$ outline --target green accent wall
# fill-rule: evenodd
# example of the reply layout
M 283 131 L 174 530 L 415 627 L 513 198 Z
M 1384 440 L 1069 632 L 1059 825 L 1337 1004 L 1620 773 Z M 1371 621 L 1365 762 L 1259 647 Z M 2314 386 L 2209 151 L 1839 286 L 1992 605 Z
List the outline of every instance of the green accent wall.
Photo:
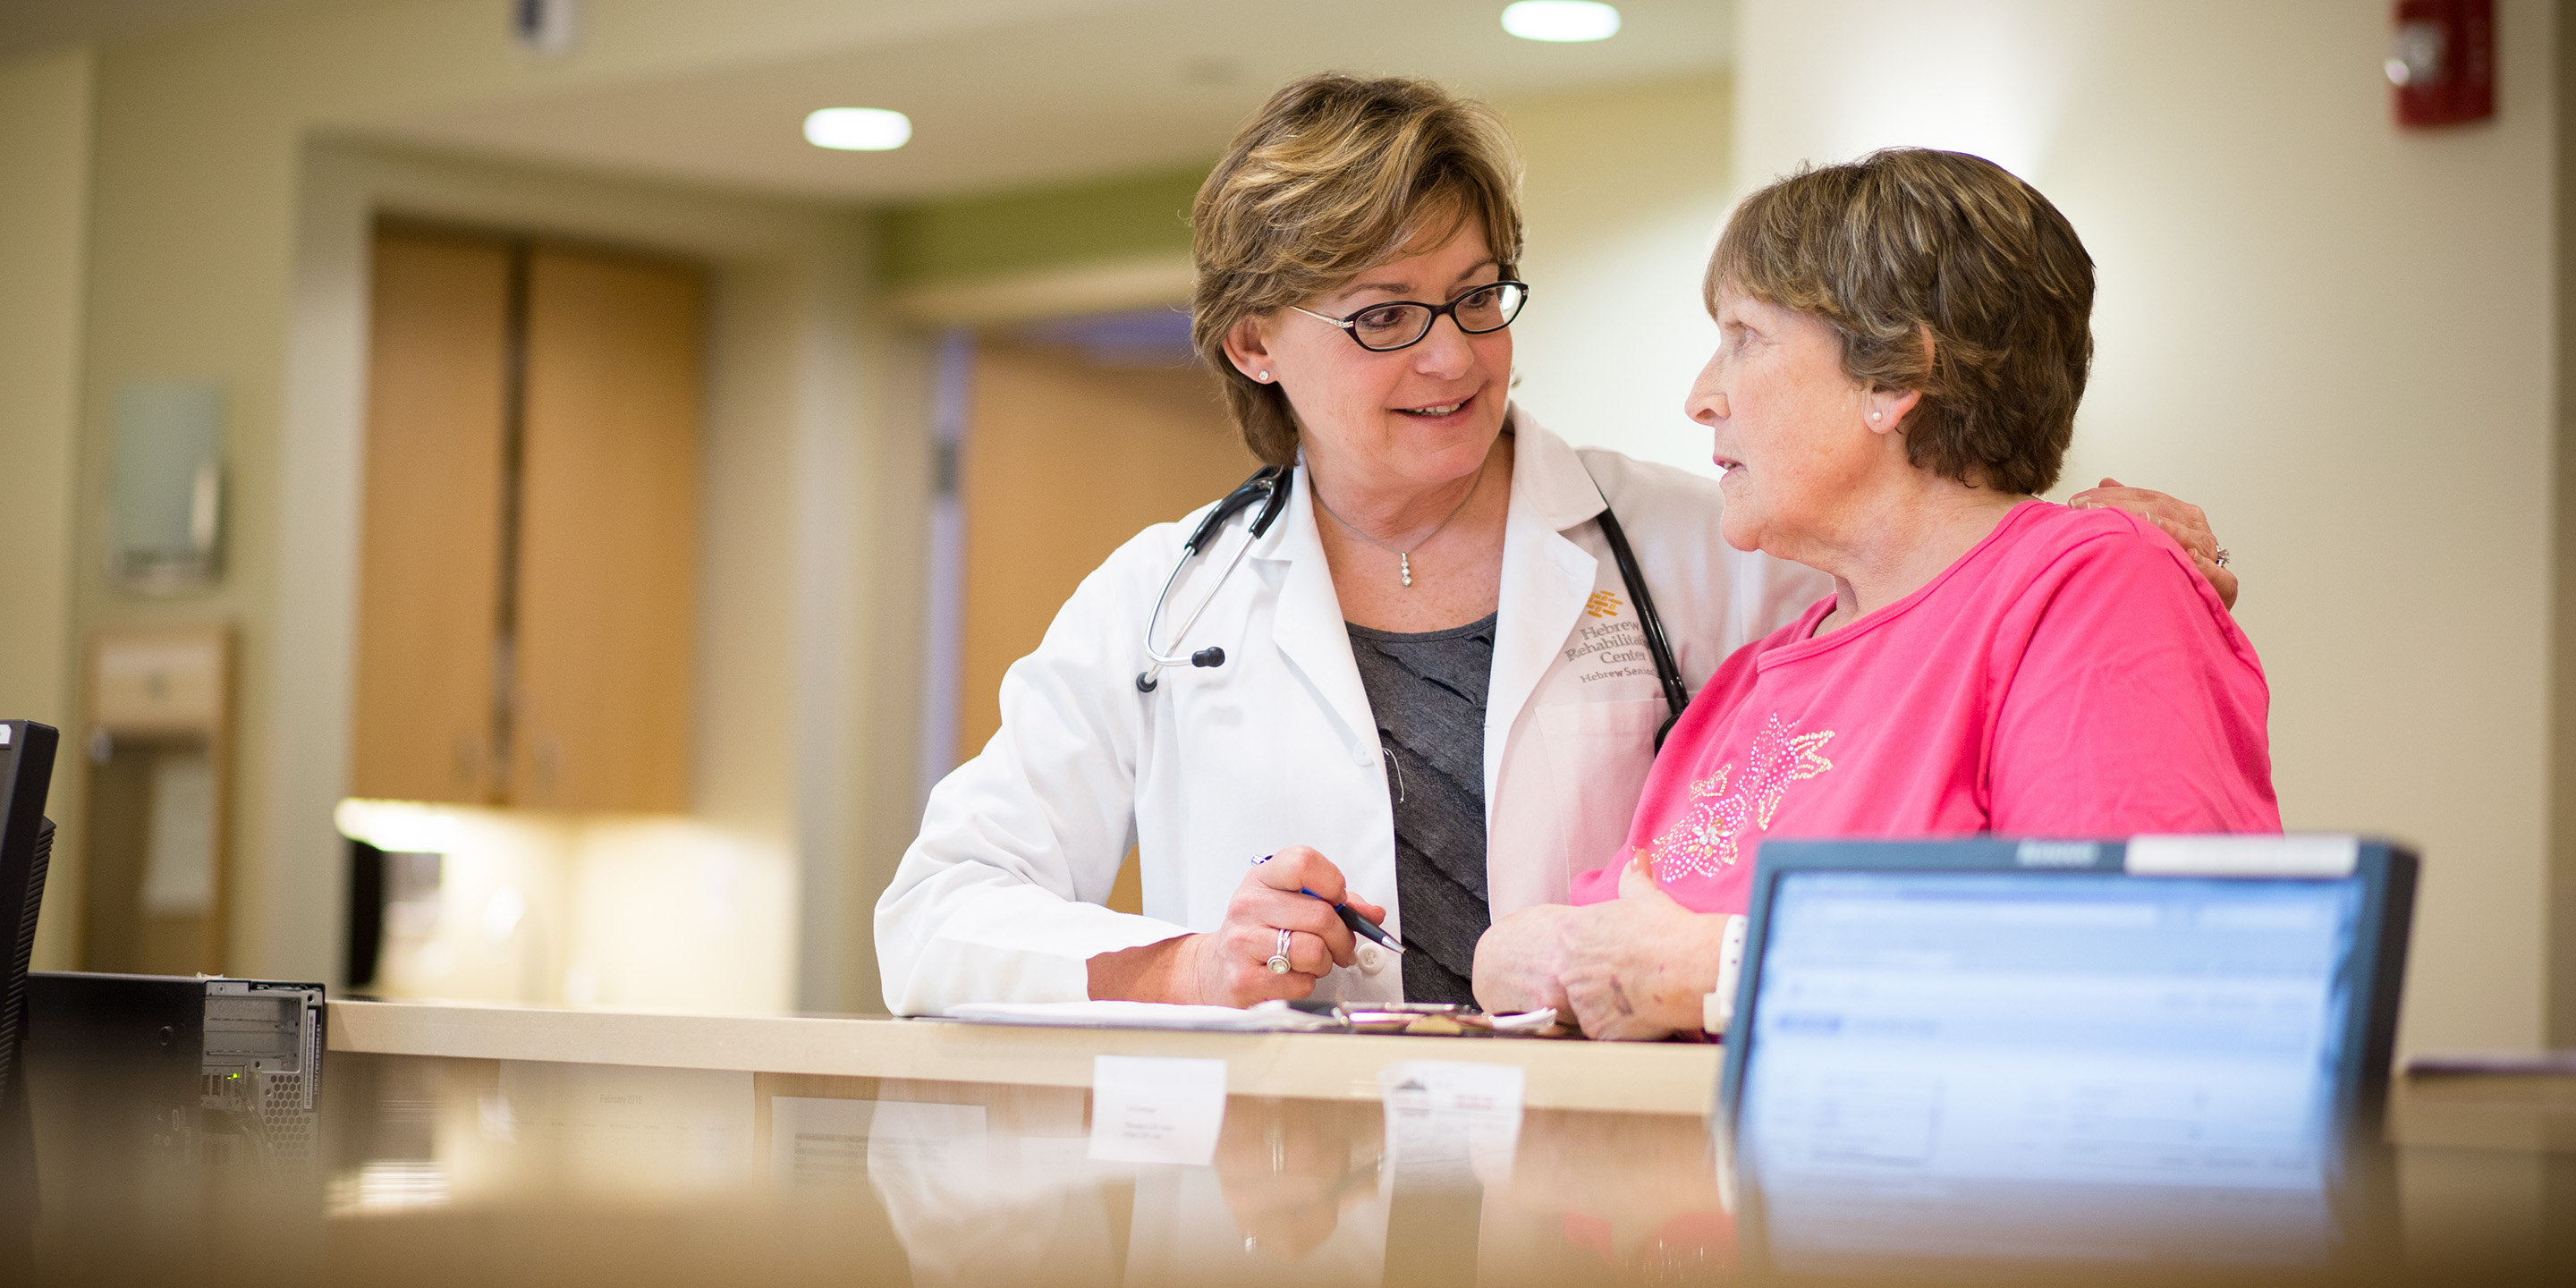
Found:
M 1157 253 L 1188 253 L 1191 241 L 1186 216 L 1209 165 L 1194 166 L 1078 183 L 890 207 L 879 213 L 879 267 L 884 280 L 892 285 L 964 279 Z

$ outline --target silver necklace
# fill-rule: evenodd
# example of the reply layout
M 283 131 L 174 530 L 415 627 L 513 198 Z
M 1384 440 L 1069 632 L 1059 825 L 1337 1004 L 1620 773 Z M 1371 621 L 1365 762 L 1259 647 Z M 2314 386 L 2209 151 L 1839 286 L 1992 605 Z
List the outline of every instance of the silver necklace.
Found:
M 1414 582 L 1410 572 L 1409 555 L 1425 546 L 1450 524 L 1472 499 L 1481 483 L 1485 468 L 1482 464 L 1468 492 L 1448 516 L 1410 549 L 1398 549 L 1376 538 L 1339 515 L 1322 499 L 1320 487 L 1314 485 L 1311 466 L 1309 467 L 1310 491 L 1317 505 L 1348 531 L 1382 549 L 1399 555 L 1399 569 L 1402 586 L 1409 589 Z

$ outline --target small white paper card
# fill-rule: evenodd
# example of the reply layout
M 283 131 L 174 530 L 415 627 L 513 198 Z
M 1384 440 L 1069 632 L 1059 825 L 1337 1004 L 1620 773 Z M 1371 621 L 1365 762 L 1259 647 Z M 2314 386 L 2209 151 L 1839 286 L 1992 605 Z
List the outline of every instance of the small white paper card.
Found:
M 1102 1161 L 1204 1165 L 1211 1162 L 1223 1119 L 1227 1087 L 1227 1062 L 1217 1059 L 1144 1058 L 1096 1055 L 1089 1158 Z
M 1526 1071 L 1519 1065 L 1453 1061 L 1401 1061 L 1384 1066 L 1378 1078 L 1384 1103 L 1389 1157 L 1400 1183 L 1458 1184 L 1471 1179 L 1490 1185 L 1508 1182 L 1523 1111 Z

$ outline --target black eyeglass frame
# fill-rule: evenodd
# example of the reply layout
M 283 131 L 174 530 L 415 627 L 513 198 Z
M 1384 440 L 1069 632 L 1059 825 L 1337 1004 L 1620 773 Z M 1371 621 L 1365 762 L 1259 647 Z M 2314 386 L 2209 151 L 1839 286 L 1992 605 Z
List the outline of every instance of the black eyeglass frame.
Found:
M 1336 326 L 1364 350 L 1373 353 L 1397 352 L 1422 342 L 1443 315 L 1448 316 L 1464 335 L 1488 334 L 1507 328 L 1526 307 L 1531 291 L 1527 282 L 1506 278 L 1470 287 L 1444 305 L 1433 305 L 1422 301 L 1401 300 L 1383 301 L 1363 307 L 1346 316 L 1337 318 L 1293 305 L 1287 306 L 1298 312 Z M 1376 310 L 1399 306 L 1411 306 L 1428 310 L 1429 315 L 1419 334 L 1404 343 L 1383 348 L 1373 347 L 1356 334 L 1356 318 Z M 1456 311 L 1463 302 L 1476 295 L 1503 287 L 1516 288 L 1520 293 L 1520 301 L 1502 322 L 1491 328 L 1471 329 L 1460 320 Z

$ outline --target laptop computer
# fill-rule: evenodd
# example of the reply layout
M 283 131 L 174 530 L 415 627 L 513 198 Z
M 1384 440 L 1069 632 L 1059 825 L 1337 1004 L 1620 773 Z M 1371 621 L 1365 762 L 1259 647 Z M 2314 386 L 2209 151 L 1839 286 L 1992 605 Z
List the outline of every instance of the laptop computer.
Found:
M 2136 1263 L 2177 1255 L 2231 1263 L 2311 1264 L 2371 1223 L 2353 1216 L 2347 1128 L 2374 1113 L 2385 1096 L 2418 860 L 2401 846 L 2349 837 L 2142 837 L 2124 841 L 1766 842 L 1757 865 L 1719 1104 L 1752 1199 L 1747 1242 L 1775 1272 L 1882 1273 L 1887 1266 L 2094 1256 Z

